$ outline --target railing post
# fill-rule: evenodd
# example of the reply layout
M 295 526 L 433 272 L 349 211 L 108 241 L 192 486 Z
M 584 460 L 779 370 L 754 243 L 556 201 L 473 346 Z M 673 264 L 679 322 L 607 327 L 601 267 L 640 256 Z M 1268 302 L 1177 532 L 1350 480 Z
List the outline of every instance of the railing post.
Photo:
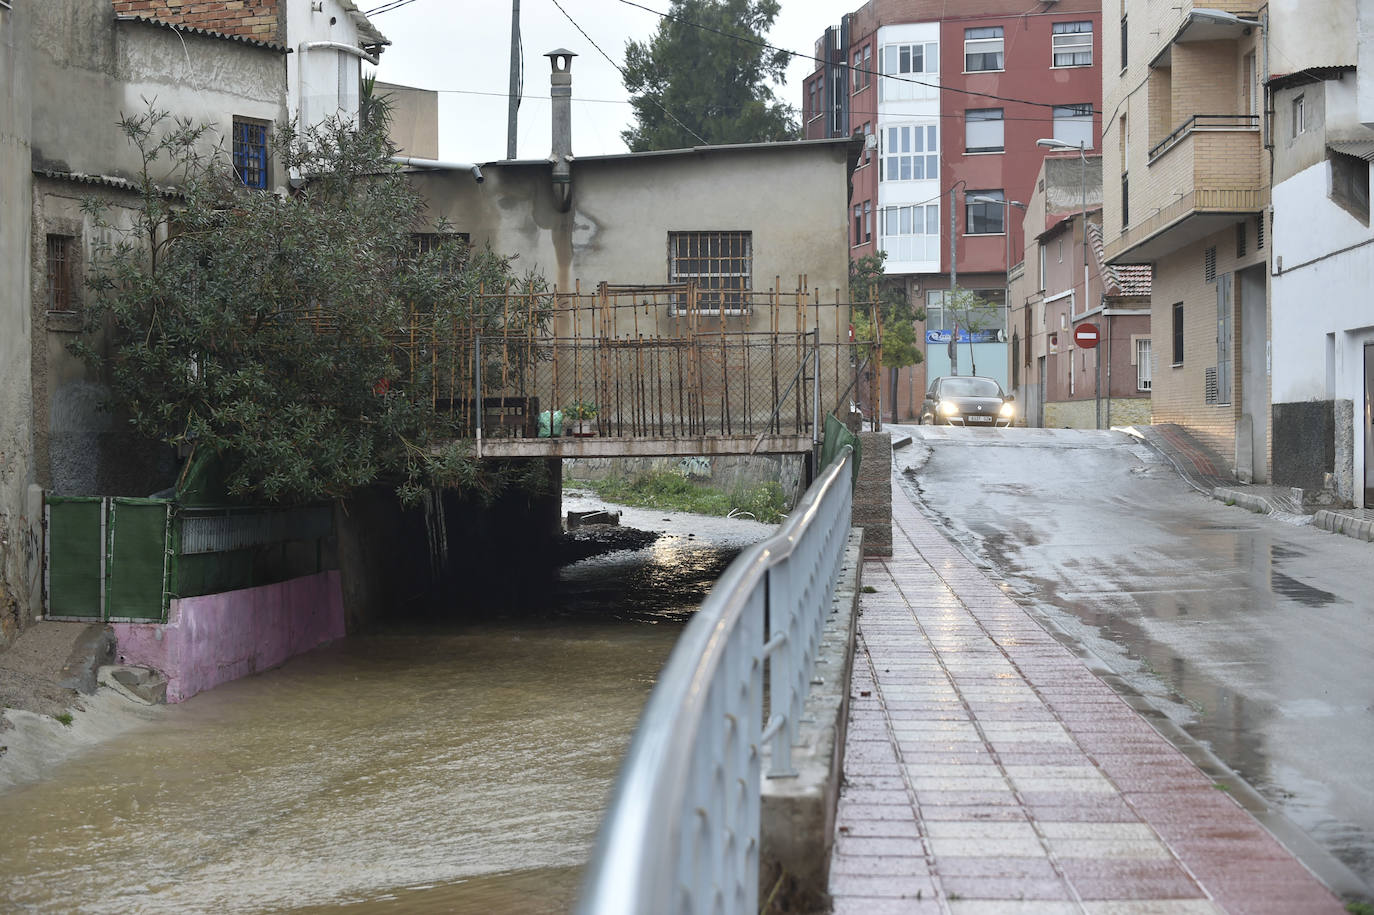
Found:
M 477 334 L 474 338 L 475 402 L 474 406 L 475 414 L 475 430 L 476 456 L 480 459 L 482 455 L 483 414 L 482 401 L 483 394 L 482 387 L 481 336 Z

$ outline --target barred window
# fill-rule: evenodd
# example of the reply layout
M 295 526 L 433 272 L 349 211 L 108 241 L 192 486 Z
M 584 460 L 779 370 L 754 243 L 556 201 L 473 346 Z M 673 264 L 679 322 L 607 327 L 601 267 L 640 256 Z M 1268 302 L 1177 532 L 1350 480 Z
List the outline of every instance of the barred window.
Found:
M 698 314 L 743 314 L 748 305 L 748 293 L 752 286 L 752 233 L 747 231 L 697 231 L 693 232 L 669 232 L 668 237 L 668 265 L 669 281 L 673 283 L 694 282 L 698 289 Z M 685 301 L 679 300 L 681 306 L 685 308 Z
M 233 122 L 233 163 L 237 177 L 247 187 L 263 189 L 268 188 L 268 160 L 267 153 L 268 125 L 264 122 L 234 117 Z
M 1090 21 L 1054 23 L 1052 27 L 1052 67 L 1079 67 L 1092 65 L 1093 26 Z
M 75 299 L 73 293 L 73 270 L 76 238 L 72 236 L 49 234 L 46 238 L 46 263 L 47 271 L 46 308 L 50 311 L 73 311 L 75 307 Z

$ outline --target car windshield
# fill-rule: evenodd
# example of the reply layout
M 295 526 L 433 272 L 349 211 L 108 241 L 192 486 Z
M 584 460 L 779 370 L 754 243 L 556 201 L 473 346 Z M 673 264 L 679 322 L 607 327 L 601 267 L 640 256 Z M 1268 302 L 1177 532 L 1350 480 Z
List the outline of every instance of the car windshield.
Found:
M 1002 392 L 998 383 L 991 379 L 972 377 L 947 378 L 942 381 L 940 390 L 941 396 L 1001 397 Z

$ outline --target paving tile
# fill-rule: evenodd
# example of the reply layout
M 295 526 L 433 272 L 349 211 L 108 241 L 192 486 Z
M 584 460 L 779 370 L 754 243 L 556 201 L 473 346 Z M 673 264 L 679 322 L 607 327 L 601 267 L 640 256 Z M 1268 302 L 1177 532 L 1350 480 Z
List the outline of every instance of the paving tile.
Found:
M 950 915 L 1081 915 L 1081 910 L 1077 904 L 1069 902 L 1048 901 L 968 900 L 960 899 L 948 901 Z
M 1158 842 L 1155 833 L 1145 823 L 1108 823 L 1054 822 L 1041 819 L 1038 823 L 1038 828 L 1041 834 L 1052 840 L 1105 840 Z
M 980 838 L 1036 840 L 1037 834 L 1029 821 L 1006 820 L 989 821 L 985 820 L 934 820 L 925 822 L 925 833 L 932 838 Z
M 997 806 L 973 805 L 942 805 L 922 804 L 919 809 L 923 821 L 928 823 L 942 821 L 1028 821 L 1027 811 L 1021 807 L 1009 805 Z
M 1049 858 L 1018 858 L 975 856 L 943 856 L 935 862 L 935 870 L 941 877 L 956 876 L 1022 877 L 1044 879 L 1057 878 L 1057 874 Z
M 918 825 L 914 819 L 854 819 L 850 817 L 847 810 L 842 806 L 839 811 L 836 827 L 837 835 L 854 837 L 917 838 L 920 834 Z
M 1157 899 L 1159 900 L 1103 901 L 1084 901 L 1083 908 L 1086 915 L 1225 915 L 1225 911 L 1206 899 Z
M 842 841 L 837 843 L 836 855 L 892 856 L 923 857 L 927 851 L 921 839 L 907 837 L 897 838 L 842 837 Z
M 993 876 L 957 876 L 941 874 L 941 884 L 948 898 L 968 900 L 1048 900 L 1067 901 L 1073 898 L 1071 889 L 1058 877 L 1040 878 Z
M 834 898 L 832 911 L 833 915 L 937 915 L 943 911 L 937 899 L 910 899 L 843 896 Z
M 855 803 L 845 800 L 840 814 L 847 820 L 914 820 L 914 814 L 910 803 L 894 804 L 871 804 Z
M 1111 839 L 1061 839 L 1049 838 L 1050 849 L 1058 856 L 1078 858 L 1112 859 L 1163 860 L 1172 858 L 1170 851 L 1163 843 L 1153 838 L 1145 840 Z
M 999 856 L 1025 858 L 1045 858 L 1048 854 L 1037 838 L 1022 839 L 962 838 L 932 838 L 928 839 L 932 853 L 938 862 L 944 856 L 966 857 L 981 856 Z
M 830 881 L 830 891 L 833 895 L 850 896 L 916 898 L 935 897 L 935 882 L 929 877 L 880 874 L 856 874 L 843 872 L 832 874 Z
M 839 873 L 858 875 L 873 875 L 930 877 L 931 869 L 925 857 L 874 856 L 837 855 L 832 863 L 831 870 L 831 884 L 833 889 L 835 875 Z M 863 895 L 849 891 L 850 895 Z
M 847 786 L 841 790 L 841 801 L 855 804 L 896 804 L 910 806 L 910 798 L 904 787 L 892 788 L 878 788 Z

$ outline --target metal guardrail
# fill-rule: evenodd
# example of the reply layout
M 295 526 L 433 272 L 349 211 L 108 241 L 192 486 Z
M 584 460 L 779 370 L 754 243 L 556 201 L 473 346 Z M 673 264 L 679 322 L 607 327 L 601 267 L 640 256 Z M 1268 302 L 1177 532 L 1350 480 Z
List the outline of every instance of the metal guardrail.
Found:
M 586 915 L 639 915 L 651 913 L 755 913 L 758 907 L 761 779 L 765 744 L 770 749 L 768 777 L 792 776 L 791 752 L 851 525 L 853 453 L 847 446 L 822 474 L 778 532 L 742 553 L 725 571 L 679 639 L 649 699 L 628 752 L 574 911 Z M 768 722 L 763 721 L 765 676 L 768 684 Z
M 1176 144 L 1184 135 L 1198 129 L 1226 130 L 1257 130 L 1259 126 L 1259 115 L 1242 115 L 1194 114 L 1162 140 L 1149 149 L 1148 160 L 1152 161 Z

